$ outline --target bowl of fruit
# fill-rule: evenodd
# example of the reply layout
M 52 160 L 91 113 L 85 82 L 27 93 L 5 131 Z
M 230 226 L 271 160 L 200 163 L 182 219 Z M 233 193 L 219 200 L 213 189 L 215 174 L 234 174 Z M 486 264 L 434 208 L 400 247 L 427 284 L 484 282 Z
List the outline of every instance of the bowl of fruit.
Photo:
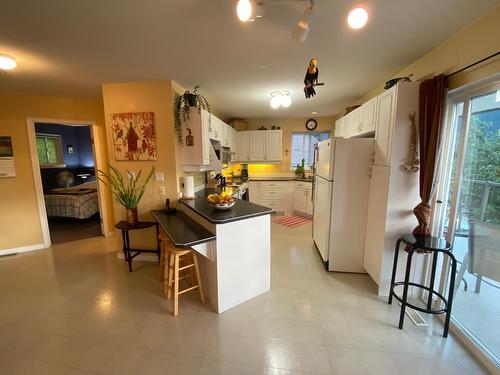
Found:
M 236 199 L 232 197 L 229 193 L 225 192 L 224 192 L 220 194 L 210 194 L 207 198 L 208 201 L 210 205 L 214 208 L 218 210 L 227 210 L 232 208 L 235 204 L 236 203 Z

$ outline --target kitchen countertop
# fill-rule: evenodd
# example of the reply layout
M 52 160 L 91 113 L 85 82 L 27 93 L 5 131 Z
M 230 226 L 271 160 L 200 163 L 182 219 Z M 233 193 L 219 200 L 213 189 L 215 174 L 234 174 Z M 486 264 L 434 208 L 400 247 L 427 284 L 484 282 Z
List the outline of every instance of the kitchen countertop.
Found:
M 309 182 L 313 182 L 313 179 L 302 178 L 293 176 L 274 176 L 270 175 L 268 176 L 257 176 L 253 177 L 251 176 L 249 177 L 249 181 L 296 181 Z
M 160 226 L 167 234 L 175 246 L 180 247 L 188 248 L 195 245 L 215 240 L 216 236 L 187 215 L 179 210 L 176 213 L 168 214 L 163 210 L 153 210 L 151 215 L 156 219 Z
M 237 199 L 235 205 L 230 210 L 220 211 L 211 207 L 207 200 L 207 196 L 212 193 L 218 192 L 218 189 L 204 189 L 195 194 L 198 196 L 192 200 L 179 200 L 179 202 L 202 216 L 210 222 L 216 224 L 223 224 L 236 221 L 264 215 L 271 214 L 272 209 L 242 200 Z

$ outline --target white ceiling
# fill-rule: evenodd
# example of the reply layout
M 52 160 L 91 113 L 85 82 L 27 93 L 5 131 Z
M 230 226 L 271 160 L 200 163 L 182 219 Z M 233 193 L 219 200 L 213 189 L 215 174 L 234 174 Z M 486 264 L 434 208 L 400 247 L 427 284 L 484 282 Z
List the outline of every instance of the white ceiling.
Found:
M 309 2 L 277 0 L 266 4 L 264 19 L 244 25 L 237 20 L 233 0 L 16 0 L 2 2 L 0 13 L 0 52 L 13 54 L 17 59 L 20 68 L 9 72 L 0 72 L 0 89 L 89 98 L 100 98 L 100 84 L 105 83 L 161 79 L 173 79 L 186 88 L 199 84 L 212 105 L 225 116 L 246 118 L 257 117 L 304 117 L 315 111 L 321 116 L 334 114 L 467 25 L 499 4 L 500 0 L 369 0 L 363 1 L 371 16 L 369 23 L 362 31 L 347 30 L 345 22 L 348 11 L 359 2 L 348 0 L 317 0 L 307 43 L 301 44 L 290 37 L 291 29 Z M 327 84 L 319 89 L 316 98 L 306 100 L 303 95 L 303 79 L 308 61 L 313 57 L 319 59 L 320 79 Z M 289 109 L 272 110 L 269 106 L 269 91 L 281 88 L 293 90 L 293 104 Z

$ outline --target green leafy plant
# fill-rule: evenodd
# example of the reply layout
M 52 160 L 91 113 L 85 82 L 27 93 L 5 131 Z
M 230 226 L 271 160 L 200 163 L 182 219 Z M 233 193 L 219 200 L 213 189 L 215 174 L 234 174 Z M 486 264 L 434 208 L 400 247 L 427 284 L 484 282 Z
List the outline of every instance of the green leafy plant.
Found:
M 181 95 L 176 96 L 174 100 L 174 124 L 177 137 L 178 143 L 182 145 L 183 144 L 182 129 L 182 123 L 188 121 L 190 118 L 190 108 L 193 107 L 201 108 L 206 110 L 209 112 L 211 111 L 210 106 L 207 100 L 203 95 L 198 92 L 199 88 L 199 85 L 196 85 L 192 91 L 186 91 Z M 210 123 L 210 116 L 209 121 Z
M 124 176 L 114 166 L 109 165 L 110 171 L 109 175 L 99 169 L 97 178 L 105 184 L 110 189 L 115 200 L 126 208 L 136 208 L 146 189 L 148 183 L 154 174 L 155 169 L 153 166 L 150 172 L 141 186 L 138 186 L 138 182 L 141 176 L 142 170 L 141 170 L 135 175 L 127 170 L 127 174 Z
M 295 171 L 295 175 L 298 176 L 302 176 L 302 178 L 305 174 L 305 159 L 302 159 L 302 160 L 301 164 L 297 164 Z

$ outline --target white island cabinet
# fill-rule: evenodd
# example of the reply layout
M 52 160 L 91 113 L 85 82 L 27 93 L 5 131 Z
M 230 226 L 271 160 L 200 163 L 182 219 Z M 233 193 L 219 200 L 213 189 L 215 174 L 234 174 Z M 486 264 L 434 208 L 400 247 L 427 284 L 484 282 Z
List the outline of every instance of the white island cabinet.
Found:
M 206 200 L 206 194 L 193 200 L 181 201 L 177 208 L 216 236 L 215 240 L 192 246 L 199 254 L 198 258 L 207 296 L 214 308 L 219 314 L 244 302 L 270 290 L 270 247 L 271 209 L 250 203 L 239 199 L 231 210 L 223 211 L 214 210 Z

